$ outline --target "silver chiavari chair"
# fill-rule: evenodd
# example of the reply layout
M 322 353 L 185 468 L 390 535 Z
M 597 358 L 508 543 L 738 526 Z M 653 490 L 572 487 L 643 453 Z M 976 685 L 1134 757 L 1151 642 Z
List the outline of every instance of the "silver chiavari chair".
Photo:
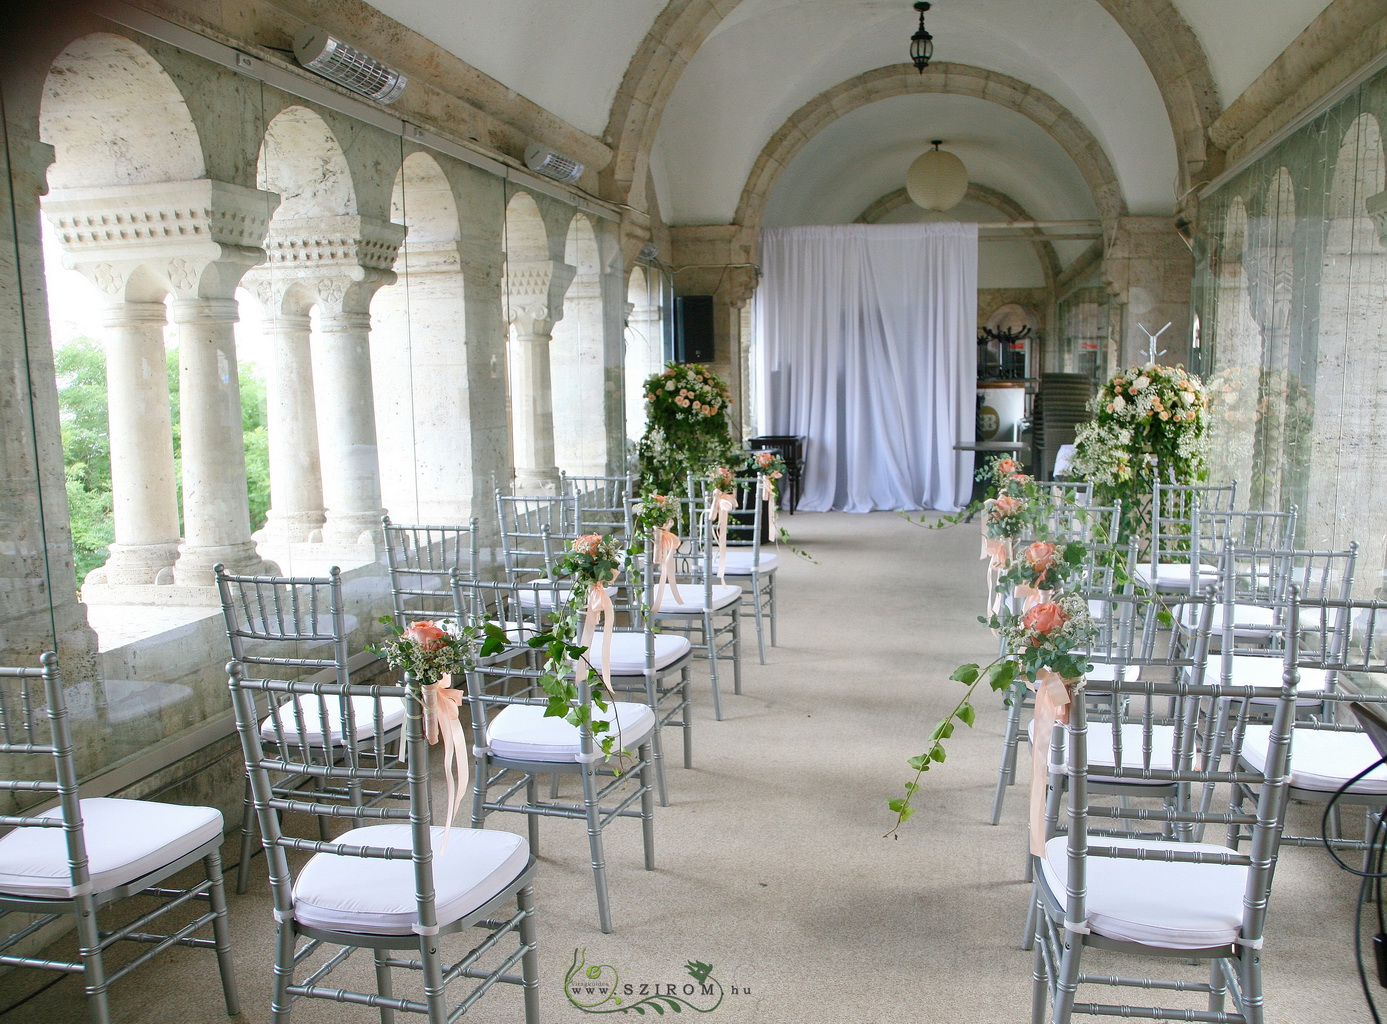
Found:
M 577 498 L 578 533 L 611 533 L 621 531 L 626 525 L 626 509 L 635 492 L 633 479 L 629 476 L 589 476 L 560 473 L 560 495 Z
M 478 575 L 478 519 L 474 516 L 466 526 L 435 526 L 395 524 L 387 516 L 382 518 L 396 624 L 401 630 L 411 621 L 451 617 L 453 610 L 450 575 L 454 568 L 466 575 Z
M 0 790 L 8 794 L 0 825 L 10 830 L 0 839 L 0 912 L 9 926 L 0 929 L 0 965 L 43 969 L 78 974 L 85 990 L 90 1018 L 96 1024 L 110 1024 L 108 988 L 164 950 L 180 945 L 212 949 L 217 957 L 227 1014 L 240 1013 L 232 960 L 220 852 L 224 829 L 222 813 L 212 808 L 113 798 L 80 799 L 72 740 L 56 654 L 46 653 L 40 667 L 0 667 Z M 79 957 L 72 961 L 23 955 L 21 943 L 69 915 L 74 919 Z M 153 934 L 149 927 L 167 911 L 187 903 L 208 905 L 171 934 Z M 121 942 L 136 942 L 149 948 L 109 973 L 104 955 Z M 139 897 L 137 915 L 117 927 L 110 925 L 113 905 L 128 897 Z M 174 874 L 201 863 L 204 877 L 188 886 L 169 882 Z M 196 935 L 211 925 L 212 939 Z
M 499 981 L 522 987 L 526 1024 L 539 1024 L 539 981 L 531 884 L 535 862 L 524 838 L 508 832 L 432 825 L 429 798 L 429 747 L 423 736 L 423 706 L 407 675 L 403 684 L 363 685 L 344 682 L 298 682 L 250 676 L 247 665 L 232 661 L 228 674 L 239 734 L 268 863 L 277 934 L 270 1018 L 278 1024 L 289 1023 L 292 1003 L 303 998 L 378 1007 L 384 1022 L 400 1011 L 424 1015 L 431 1024 L 450 1024 Z M 355 738 L 346 733 L 342 758 L 324 759 L 312 748 L 265 737 L 259 707 L 269 702 L 274 721 L 298 716 L 299 706 L 321 700 L 346 709 L 360 702 L 378 706 L 390 702 L 409 708 L 403 731 L 407 764 L 354 756 Z M 282 815 L 299 813 L 345 821 L 351 828 L 330 839 L 306 840 L 285 834 Z M 372 992 L 328 982 L 330 975 L 363 948 L 372 952 L 376 985 Z M 399 969 L 421 974 L 423 999 L 395 996 L 392 980 Z M 372 787 L 405 791 L 408 800 L 369 806 L 349 795 Z M 318 789 L 284 792 L 272 780 L 285 774 L 322 780 Z M 445 960 L 443 939 L 475 932 L 482 933 L 474 945 Z M 447 987 L 466 978 L 475 983 L 461 1000 L 449 999 Z M 502 942 L 509 935 L 516 941 L 509 949 Z M 289 853 L 312 854 L 305 862 Z
M 1187 647 L 1168 647 L 1169 631 L 1149 627 L 1158 603 L 1149 600 L 1142 634 L 1153 638 L 1119 653 L 1120 663 L 1137 672 L 1119 672 L 1108 688 L 1127 711 L 1110 725 L 1092 720 L 1087 701 L 1075 700 L 1052 771 L 1068 823 L 1067 833 L 1048 839 L 1036 867 L 1036 918 L 1032 1021 L 1065 1024 L 1076 1013 L 1253 1024 L 1265 1020 L 1261 958 L 1269 897 L 1286 802 L 1286 774 L 1295 705 L 1295 633 L 1289 641 L 1284 680 L 1271 687 L 1227 687 L 1204 676 L 1214 605 L 1212 591 L 1201 600 Z M 1156 958 L 1167 965 L 1191 960 L 1208 962 L 1208 979 L 1132 977 L 1124 961 L 1123 974 L 1101 972 L 1087 961 L 1108 951 Z M 1099 808 L 1090 804 L 1091 781 L 1096 774 L 1107 784 L 1158 784 L 1175 788 L 1178 798 L 1155 808 L 1120 802 Z M 1095 986 L 1189 993 L 1206 1001 L 1206 1007 L 1133 1005 L 1132 1001 L 1079 1001 L 1079 993 Z M 1268 758 L 1259 772 L 1238 758 L 1253 700 L 1270 702 Z M 1254 807 L 1225 810 L 1195 797 L 1204 787 L 1234 788 L 1254 782 L 1260 786 Z M 1220 829 L 1246 831 L 1250 842 L 1246 852 L 1201 838 Z M 1215 750 L 1200 741 L 1201 723 L 1228 721 L 1226 740 Z M 1164 836 L 1114 835 L 1113 822 L 1139 829 L 1159 825 Z M 1104 732 L 1103 750 L 1112 746 L 1125 753 L 1094 765 L 1095 738 Z M 1130 737 L 1119 726 L 1136 723 L 1140 732 Z
M 543 573 L 547 569 L 550 554 L 556 545 L 561 547 L 578 535 L 578 499 L 572 495 L 545 496 L 505 495 L 498 489 L 495 494 L 504 568 L 510 579 L 519 579 Z
M 357 619 L 345 612 L 340 569 L 332 567 L 326 577 L 247 576 L 227 573 L 222 565 L 214 567 L 232 658 L 256 671 L 281 679 L 330 681 L 342 689 L 351 679 L 347 636 L 357 628 Z M 379 700 L 359 696 L 348 700 L 327 693 L 307 694 L 262 715 L 262 737 L 285 750 L 300 749 L 303 757 L 324 765 L 367 755 L 376 763 L 384 763 L 397 756 L 406 711 L 404 701 L 395 695 Z M 237 892 L 245 892 L 249 883 L 250 860 L 255 850 L 254 816 L 249 785 L 245 796 Z M 287 794 L 305 785 L 322 788 L 324 777 L 318 773 L 300 773 L 288 769 L 273 776 L 275 792 Z M 392 791 L 375 791 L 352 784 L 348 796 L 357 803 L 368 804 L 393 795 Z M 321 817 L 320 826 L 326 839 L 327 817 Z
M 527 819 L 530 848 L 537 853 L 541 817 L 577 819 L 586 823 L 601 931 L 612 931 L 603 830 L 623 817 L 641 821 L 646 870 L 654 870 L 653 740 L 657 717 L 647 701 L 630 702 L 605 699 L 595 718 L 607 724 L 607 732 L 596 735 L 587 724 L 572 725 L 543 689 L 544 655 L 528 644 L 552 627 L 548 608 L 555 608 L 558 597 L 536 594 L 539 589 L 555 590 L 554 582 L 543 580 L 520 583 L 469 580 L 455 574 L 452 581 L 458 618 L 478 625 L 484 618 L 504 630 L 510 647 L 478 661 L 467 675 L 467 695 L 472 717 L 474 752 L 472 826 L 480 829 L 490 814 L 501 812 L 522 813 Z M 539 777 L 576 774 L 582 793 L 577 801 L 541 797 Z M 594 694 L 587 670 L 574 673 L 579 705 L 586 705 Z M 601 749 L 602 736 L 612 739 L 614 756 L 608 761 Z
M 1199 550 L 1197 512 L 1213 513 L 1233 511 L 1236 495 L 1236 482 L 1226 485 L 1186 485 L 1166 484 L 1157 480 L 1153 489 L 1151 512 L 1151 539 L 1148 557 L 1133 567 L 1133 574 L 1140 586 L 1160 591 L 1190 591 L 1191 572 L 1201 572 L 1199 560 L 1191 554 Z M 1194 592 L 1198 592 L 1217 575 L 1217 565 L 1203 567 L 1204 575 L 1196 581 Z M 1223 538 L 1213 531 L 1216 537 L 1214 551 Z
M 756 628 L 759 662 L 764 665 L 767 632 L 772 647 L 777 646 L 776 578 L 780 554 L 763 546 L 766 509 L 763 505 L 759 484 L 756 478 L 739 478 L 735 490 L 737 506 L 729 515 L 726 559 L 725 567 L 718 550 L 712 550 L 714 572 L 721 578 L 729 578 L 743 588 L 742 610 L 752 615 Z
M 679 596 L 666 593 L 653 619 L 661 628 L 683 633 L 707 659 L 716 720 L 722 720 L 719 665 L 722 661 L 731 661 L 733 669 L 734 694 L 741 694 L 741 624 L 740 611 L 744 596 L 743 588 L 735 583 L 720 583 L 715 569 L 716 549 L 713 520 L 704 501 L 696 498 L 681 498 L 681 520 L 692 524 L 674 560 L 676 578 L 680 581 Z
M 1305 832 L 1283 834 L 1283 843 L 1365 851 L 1376 819 L 1387 811 L 1387 767 L 1376 766 L 1382 756 L 1359 720 L 1345 706 L 1353 703 L 1387 706 L 1387 603 L 1322 593 L 1302 595 L 1297 584 L 1288 603 L 1287 649 L 1293 648 L 1297 672 L 1315 680 L 1320 689 L 1298 695 L 1298 715 L 1292 735 L 1289 769 L 1289 794 L 1295 802 L 1324 810 Z M 1267 761 L 1270 743 L 1266 724 L 1250 723 L 1240 749 L 1247 766 L 1260 771 Z M 1361 837 L 1346 836 L 1339 811 L 1345 807 L 1355 807 L 1365 814 L 1365 831 Z M 1257 787 L 1247 784 L 1236 791 L 1235 806 L 1257 799 Z

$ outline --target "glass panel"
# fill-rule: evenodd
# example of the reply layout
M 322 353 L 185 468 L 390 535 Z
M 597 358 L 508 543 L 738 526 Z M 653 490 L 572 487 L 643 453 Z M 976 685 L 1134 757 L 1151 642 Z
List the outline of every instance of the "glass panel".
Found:
M 1212 387 L 1212 478 L 1239 481 L 1239 500 L 1260 508 L 1299 506 L 1301 542 L 1314 547 L 1341 547 L 1354 540 L 1365 545 L 1358 579 L 1373 587 L 1387 529 L 1387 490 L 1380 471 L 1387 406 L 1378 383 L 1386 370 L 1383 333 L 1387 303 L 1387 247 L 1370 214 L 1385 193 L 1382 118 L 1387 115 L 1387 75 L 1379 75 L 1221 187 L 1201 203 L 1195 294 L 1201 336 L 1196 365 Z

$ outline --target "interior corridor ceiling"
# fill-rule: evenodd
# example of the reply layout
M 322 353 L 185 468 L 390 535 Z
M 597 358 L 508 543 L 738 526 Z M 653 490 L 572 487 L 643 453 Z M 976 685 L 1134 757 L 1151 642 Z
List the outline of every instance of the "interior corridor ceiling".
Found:
M 1088 136 L 1066 146 L 1039 120 L 988 97 L 936 91 L 889 95 L 861 106 L 835 99 L 830 117 L 814 125 L 783 168 L 775 168 L 761 224 L 850 223 L 874 200 L 901 186 L 908 163 L 938 137 L 965 160 L 973 182 L 1007 194 L 1039 220 L 1089 219 L 1103 211 L 1074 154 L 1097 145 L 1111 168 L 1120 209 L 1133 214 L 1167 214 L 1180 193 L 1180 125 L 1172 120 L 1172 105 L 1213 117 L 1248 86 L 1328 4 L 1323 0 L 1004 0 L 937 0 L 925 20 L 935 39 L 934 61 L 1004 75 L 1070 113 Z M 638 150 L 630 176 L 641 199 L 655 202 L 670 225 L 725 224 L 746 216 L 744 192 L 759 158 L 779 132 L 793 132 L 796 111 L 859 77 L 893 65 L 913 78 L 906 51 L 917 17 L 907 0 L 509 0 L 370 0 L 371 5 L 621 153 Z M 642 171 L 648 167 L 656 195 L 644 196 Z

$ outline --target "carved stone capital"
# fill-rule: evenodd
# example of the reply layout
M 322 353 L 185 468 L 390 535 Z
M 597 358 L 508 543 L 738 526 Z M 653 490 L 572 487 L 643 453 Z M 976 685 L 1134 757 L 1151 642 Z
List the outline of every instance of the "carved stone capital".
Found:
M 507 303 L 506 321 L 514 326 L 519 336 L 546 336 L 551 332 L 553 323 L 563 318 L 563 298 L 577 271 L 574 267 L 549 259 L 525 260 L 507 260 L 503 280 L 503 288 Z
M 378 219 L 353 215 L 276 220 L 265 243 L 267 265 L 274 271 L 299 270 L 315 271 L 325 267 L 349 267 L 384 272 L 392 270 L 407 230 L 404 225 Z
M 1366 211 L 1373 221 L 1378 231 L 1380 240 L 1383 245 L 1387 245 L 1387 190 L 1368 197 L 1365 201 Z

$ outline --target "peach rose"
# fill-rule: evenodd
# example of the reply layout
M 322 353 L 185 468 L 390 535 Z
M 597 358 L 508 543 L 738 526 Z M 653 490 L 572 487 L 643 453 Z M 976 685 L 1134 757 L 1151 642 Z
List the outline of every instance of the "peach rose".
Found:
M 1022 622 L 1025 628 L 1041 636 L 1048 636 L 1059 631 L 1068 620 L 1059 603 L 1052 601 L 1046 601 L 1034 606 L 1023 615 Z
M 997 464 L 997 472 L 1008 475 L 1016 473 L 1019 467 L 1014 459 L 1007 458 L 1000 460 Z
M 407 640 L 414 642 L 421 650 L 427 652 L 436 650 L 444 646 L 448 635 L 432 621 L 416 621 L 408 626 L 403 632 L 402 637 Z
M 764 468 L 768 467 L 775 459 L 775 453 L 771 451 L 761 451 L 756 456 L 756 461 L 759 467 Z
M 1058 560 L 1057 546 L 1053 542 L 1037 541 L 1029 545 L 1025 550 L 1023 555 L 1029 567 L 1036 573 L 1039 580 L 1043 580 L 1050 569 L 1054 567 Z
M 602 540 L 601 535 L 582 535 L 572 541 L 571 547 L 574 552 L 583 555 L 594 556 L 598 553 Z
M 1001 495 L 993 501 L 993 511 L 996 518 L 1001 518 L 1012 515 L 1019 511 L 1022 505 L 1021 499 L 1010 495 Z

